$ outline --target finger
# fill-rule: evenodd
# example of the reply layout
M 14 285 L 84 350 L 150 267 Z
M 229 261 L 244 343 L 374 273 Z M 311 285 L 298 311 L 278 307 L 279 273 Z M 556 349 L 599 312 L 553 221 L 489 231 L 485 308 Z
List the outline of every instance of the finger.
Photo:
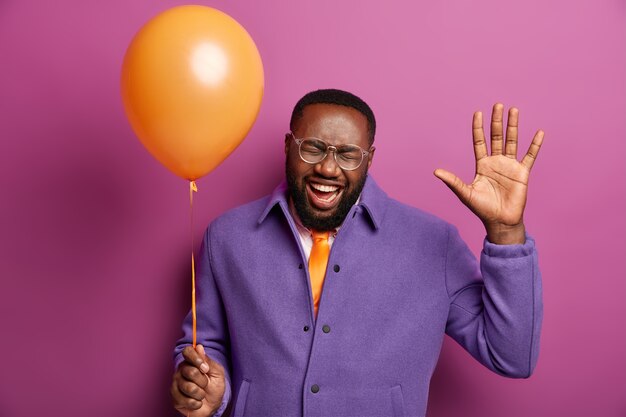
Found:
M 483 127 L 482 112 L 478 111 L 473 114 L 472 129 L 473 141 L 475 157 L 477 161 L 487 156 L 487 147 L 485 139 Z
M 442 169 L 437 169 L 433 172 L 435 176 L 443 181 L 457 196 L 462 202 L 467 202 L 469 199 L 471 193 L 468 186 L 461 180 L 457 176 L 450 172 Z
M 186 362 L 198 368 L 205 373 L 209 371 L 209 366 L 192 346 L 186 346 L 182 352 Z
M 500 103 L 496 103 L 493 108 L 492 112 L 491 127 L 491 155 L 501 155 L 503 147 L 503 110 L 504 106 Z
M 193 366 L 187 365 L 181 365 L 180 369 L 180 373 L 182 377 L 186 380 L 191 382 L 204 389 L 205 389 L 208 384 L 208 376 L 200 371 L 200 370 Z
M 181 393 L 186 397 L 192 398 L 198 401 L 202 401 L 205 398 L 206 394 L 205 390 L 194 383 L 186 380 L 182 378 L 178 378 L 178 388 Z
M 530 146 L 526 154 L 520 163 L 523 165 L 530 171 L 537 157 L 544 139 L 544 133 L 542 130 L 538 130 L 534 137 Z
M 518 109 L 513 107 L 509 110 L 508 115 L 506 136 L 505 155 L 506 156 L 517 160 L 518 134 L 518 125 L 519 113 Z
M 195 399 L 189 397 L 184 394 L 179 390 L 177 381 L 175 378 L 172 383 L 170 391 L 174 407 L 179 410 L 184 409 L 197 410 L 202 406 L 202 402 Z

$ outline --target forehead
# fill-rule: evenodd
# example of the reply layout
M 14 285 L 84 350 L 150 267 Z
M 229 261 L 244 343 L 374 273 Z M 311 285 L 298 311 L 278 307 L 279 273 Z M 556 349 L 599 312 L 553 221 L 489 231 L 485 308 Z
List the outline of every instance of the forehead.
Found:
M 368 122 L 366 117 L 356 109 L 346 106 L 331 104 L 314 104 L 304 107 L 302 116 L 296 124 L 294 133 L 299 137 L 314 137 L 322 139 L 332 144 L 355 144 L 364 148 L 368 148 Z

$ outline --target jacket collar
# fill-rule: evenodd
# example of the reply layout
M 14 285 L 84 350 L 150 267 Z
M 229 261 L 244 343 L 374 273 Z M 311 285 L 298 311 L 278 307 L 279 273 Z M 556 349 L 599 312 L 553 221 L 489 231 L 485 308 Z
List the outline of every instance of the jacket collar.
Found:
M 372 176 L 368 174 L 361 196 L 358 206 L 364 208 L 370 219 L 373 227 L 377 230 L 382 223 L 386 210 L 388 202 L 387 194 L 377 185 Z M 287 194 L 287 184 L 284 179 L 274 190 L 270 196 L 267 204 L 258 220 L 258 224 L 261 224 L 276 205 L 280 207 L 286 217 L 291 218 Z

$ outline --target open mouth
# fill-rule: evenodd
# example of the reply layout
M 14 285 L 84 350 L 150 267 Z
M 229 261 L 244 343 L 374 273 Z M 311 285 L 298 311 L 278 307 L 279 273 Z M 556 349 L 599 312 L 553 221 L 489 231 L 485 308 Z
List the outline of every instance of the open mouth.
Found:
M 343 192 L 344 188 L 334 185 L 328 185 L 312 182 L 308 182 L 306 188 L 310 204 L 314 207 L 321 210 L 327 210 L 331 209 L 337 205 Z

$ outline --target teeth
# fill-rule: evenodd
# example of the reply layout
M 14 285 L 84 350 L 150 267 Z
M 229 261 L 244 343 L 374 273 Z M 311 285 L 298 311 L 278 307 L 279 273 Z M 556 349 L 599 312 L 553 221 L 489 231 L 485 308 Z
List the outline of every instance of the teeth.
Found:
M 324 199 L 319 197 L 315 197 L 319 200 L 328 203 L 334 201 L 335 197 L 336 199 L 337 194 L 332 194 L 328 199 Z
M 314 183 L 310 183 L 311 187 L 319 191 L 324 192 L 335 192 L 339 187 L 336 186 L 324 185 Z

